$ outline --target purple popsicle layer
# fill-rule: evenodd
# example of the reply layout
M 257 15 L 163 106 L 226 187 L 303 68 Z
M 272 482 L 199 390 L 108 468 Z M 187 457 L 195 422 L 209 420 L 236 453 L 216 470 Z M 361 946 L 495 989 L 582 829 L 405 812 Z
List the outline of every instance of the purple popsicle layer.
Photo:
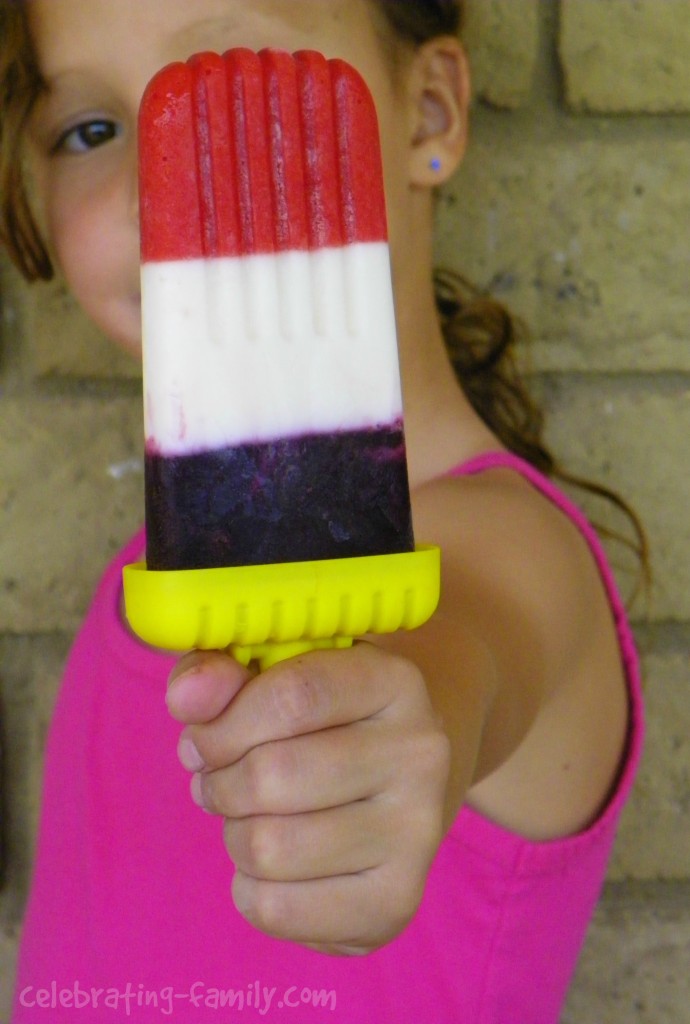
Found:
M 397 553 L 414 549 L 378 134 L 373 100 L 359 75 L 346 64 L 311 53 L 235 50 L 223 55 L 203 54 L 160 71 L 145 93 L 140 118 L 140 165 L 144 382 L 145 390 L 147 564 L 150 569 L 187 569 Z
M 146 456 L 147 524 L 147 558 L 150 568 L 186 569 L 397 553 L 413 549 L 406 468 L 401 430 L 387 429 L 301 437 L 176 457 Z

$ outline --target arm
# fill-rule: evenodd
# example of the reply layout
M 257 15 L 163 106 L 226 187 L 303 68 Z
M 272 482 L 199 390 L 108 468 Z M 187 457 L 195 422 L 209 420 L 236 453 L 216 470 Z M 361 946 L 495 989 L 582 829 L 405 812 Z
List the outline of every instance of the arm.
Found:
M 461 685 L 477 698 L 479 686 L 486 697 L 476 757 L 469 785 L 452 773 L 462 761 L 461 751 L 454 748 L 446 814 L 451 820 L 461 801 L 469 802 L 494 820 L 531 839 L 542 840 L 570 834 L 588 825 L 600 810 L 617 773 L 627 734 L 628 697 L 618 640 L 608 599 L 590 548 L 573 523 L 515 472 L 499 470 L 467 479 L 438 481 L 418 493 L 416 513 L 423 535 L 437 536 L 444 547 L 444 604 L 423 634 L 398 637 L 398 645 L 417 644 L 413 657 L 424 666 L 431 699 L 442 717 L 453 747 L 465 741 L 465 701 L 458 698 Z M 463 645 L 467 661 L 459 667 L 452 651 Z M 434 670 L 435 652 L 446 652 L 446 674 L 441 654 Z M 450 650 L 444 643 L 444 636 L 453 637 Z

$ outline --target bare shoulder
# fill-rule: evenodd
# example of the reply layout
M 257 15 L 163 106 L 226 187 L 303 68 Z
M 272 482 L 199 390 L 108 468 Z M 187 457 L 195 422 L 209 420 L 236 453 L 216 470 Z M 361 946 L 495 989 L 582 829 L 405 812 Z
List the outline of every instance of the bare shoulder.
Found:
M 579 616 L 573 621 L 573 613 L 579 608 L 586 618 L 593 593 L 602 594 L 600 577 L 590 547 L 578 528 L 550 499 L 513 469 L 496 468 L 471 476 L 448 477 L 428 483 L 414 494 L 415 529 L 420 539 L 438 542 L 442 548 L 450 583 L 473 580 L 489 591 L 496 589 L 497 595 L 511 596 L 548 625 L 557 625 L 559 614 L 568 613 L 563 625 L 569 634 L 577 625 Z
M 438 543 L 442 550 L 444 601 L 442 613 L 448 629 L 469 630 L 483 639 L 495 660 L 499 683 L 480 751 L 470 801 L 493 818 L 533 838 L 548 838 L 574 831 L 593 819 L 604 801 L 619 766 L 627 724 L 627 698 L 618 641 L 604 584 L 589 544 L 573 521 L 536 487 L 512 469 L 494 468 L 473 476 L 447 477 L 424 485 L 414 495 L 415 527 L 419 539 Z

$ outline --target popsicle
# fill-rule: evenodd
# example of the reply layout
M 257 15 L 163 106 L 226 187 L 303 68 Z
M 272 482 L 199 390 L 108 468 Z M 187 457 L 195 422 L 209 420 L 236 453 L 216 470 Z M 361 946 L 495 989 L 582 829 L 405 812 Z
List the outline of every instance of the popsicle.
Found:
M 262 667 L 314 647 L 348 646 L 356 635 L 416 628 L 431 616 L 439 599 L 440 557 L 438 548 L 413 542 L 379 138 L 374 103 L 360 75 L 346 63 L 309 52 L 236 50 L 221 55 L 204 53 L 162 69 L 146 89 L 140 113 L 140 180 L 147 550 L 146 561 L 124 567 L 126 615 L 134 632 L 150 644 L 177 650 L 228 647 L 240 661 L 258 660 Z
M 203 53 L 165 68 L 149 83 L 140 112 L 140 177 L 147 543 L 147 567 L 168 570 L 263 564 L 408 552 L 414 549 L 381 164 L 375 106 L 363 79 L 349 64 L 310 52 L 235 49 L 222 55 Z

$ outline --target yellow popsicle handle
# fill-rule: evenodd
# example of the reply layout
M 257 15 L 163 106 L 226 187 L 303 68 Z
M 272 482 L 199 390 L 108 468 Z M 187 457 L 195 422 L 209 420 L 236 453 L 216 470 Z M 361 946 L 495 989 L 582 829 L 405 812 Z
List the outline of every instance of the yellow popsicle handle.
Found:
M 245 666 L 255 659 L 258 663 L 262 671 L 283 660 L 314 650 L 337 649 L 346 649 L 353 645 L 355 639 L 346 637 L 335 637 L 328 639 L 320 639 L 302 640 L 280 643 L 272 642 L 247 646 L 231 645 L 229 649 L 235 659 Z
M 177 570 L 148 570 L 145 563 L 134 563 L 123 568 L 126 617 L 137 636 L 151 645 L 175 651 L 192 649 L 229 649 L 243 664 L 257 658 L 263 668 L 285 658 L 317 648 L 350 646 L 353 637 L 369 633 L 388 633 L 400 629 L 413 629 L 427 621 L 437 606 L 440 590 L 440 550 L 433 545 L 419 545 L 414 552 L 353 558 L 207 569 Z

